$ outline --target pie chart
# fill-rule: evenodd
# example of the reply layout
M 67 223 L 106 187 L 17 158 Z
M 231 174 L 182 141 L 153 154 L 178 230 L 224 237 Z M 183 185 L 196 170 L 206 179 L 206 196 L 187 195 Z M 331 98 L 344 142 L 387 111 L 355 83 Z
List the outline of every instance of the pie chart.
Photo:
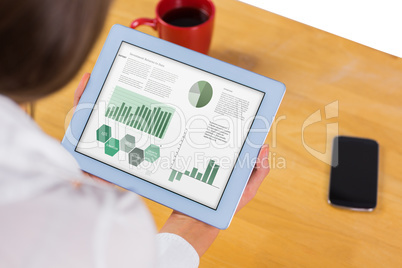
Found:
M 204 81 L 197 81 L 190 89 L 188 98 L 191 105 L 197 108 L 199 108 L 203 107 L 209 103 L 213 95 L 213 91 L 212 87 L 208 82 Z

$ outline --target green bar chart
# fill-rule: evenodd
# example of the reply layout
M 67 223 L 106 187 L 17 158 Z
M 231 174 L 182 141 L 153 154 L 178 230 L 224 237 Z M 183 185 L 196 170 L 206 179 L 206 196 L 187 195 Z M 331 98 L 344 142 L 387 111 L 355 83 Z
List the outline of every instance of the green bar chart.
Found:
M 163 139 L 168 128 L 173 115 L 175 111 L 174 109 L 164 104 L 118 86 L 116 86 L 107 107 L 105 115 L 106 117 L 119 122 L 128 126 L 149 134 L 161 139 Z
M 214 160 L 210 160 L 204 173 L 200 172 L 199 172 L 197 168 L 192 168 L 191 171 L 189 170 L 182 172 L 172 169 L 172 171 L 169 177 L 169 181 L 173 182 L 174 180 L 180 181 L 183 175 L 190 177 L 194 179 L 210 185 L 212 186 L 220 166 L 216 164 Z

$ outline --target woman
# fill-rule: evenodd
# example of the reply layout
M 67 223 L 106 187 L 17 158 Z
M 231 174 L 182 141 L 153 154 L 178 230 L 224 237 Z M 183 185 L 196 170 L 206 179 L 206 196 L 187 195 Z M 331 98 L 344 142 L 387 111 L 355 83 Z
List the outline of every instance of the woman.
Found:
M 102 28 L 109 5 L 109 0 L 27 0 L 21 1 L 3 0 L 0 4 L 0 192 L 0 267 L 198 267 L 199 257 L 203 255 L 219 233 L 218 229 L 174 211 L 156 237 L 155 227 L 148 211 L 134 193 L 118 191 L 111 185 L 92 180 L 81 172 L 75 160 L 60 146 L 59 142 L 44 134 L 19 106 L 27 102 L 35 101 L 58 90 L 72 78 L 83 63 Z M 254 171 L 240 203 L 238 210 L 252 199 L 269 170 L 267 163 L 268 147 L 263 145 Z M 76 105 L 89 78 L 87 73 L 78 86 L 75 98 Z

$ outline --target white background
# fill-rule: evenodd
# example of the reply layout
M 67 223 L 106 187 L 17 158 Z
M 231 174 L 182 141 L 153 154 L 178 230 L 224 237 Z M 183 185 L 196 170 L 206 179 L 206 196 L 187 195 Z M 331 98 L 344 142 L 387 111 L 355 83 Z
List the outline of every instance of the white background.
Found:
M 297 21 L 331 33 L 365 45 L 402 58 L 402 0 L 338 0 L 334 1 L 316 0 L 239 0 L 241 1 L 256 6 L 274 13 Z

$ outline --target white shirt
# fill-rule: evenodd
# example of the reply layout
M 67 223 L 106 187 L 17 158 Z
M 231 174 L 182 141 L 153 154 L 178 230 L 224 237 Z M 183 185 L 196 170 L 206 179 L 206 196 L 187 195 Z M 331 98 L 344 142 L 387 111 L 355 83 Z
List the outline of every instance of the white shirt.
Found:
M 84 176 L 74 158 L 55 140 L 43 133 L 35 123 L 11 100 L 0 95 L 0 267 L 12 268 L 17 267 L 39 268 L 54 267 L 72 267 L 76 268 L 85 267 L 182 267 L 189 268 L 199 266 L 199 258 L 197 252 L 188 242 L 179 236 L 167 233 L 155 235 L 155 226 L 151 216 L 139 197 L 133 193 L 117 190 L 115 187 L 98 183 Z M 77 187 L 71 182 L 78 181 L 82 184 Z

